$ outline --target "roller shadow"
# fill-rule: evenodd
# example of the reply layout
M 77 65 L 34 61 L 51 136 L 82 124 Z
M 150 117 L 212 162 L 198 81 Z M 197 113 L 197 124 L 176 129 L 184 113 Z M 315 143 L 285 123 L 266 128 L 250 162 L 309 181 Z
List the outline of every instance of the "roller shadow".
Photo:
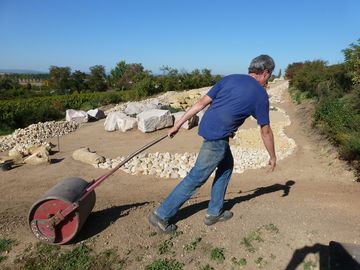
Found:
M 234 199 L 225 200 L 223 207 L 223 209 L 228 210 L 232 208 L 236 204 L 243 202 L 248 201 L 257 197 L 263 195 L 279 191 L 283 191 L 282 197 L 288 196 L 291 188 L 296 182 L 292 180 L 288 180 L 285 184 L 279 184 L 279 183 L 268 186 L 258 188 L 253 190 L 247 191 L 248 192 L 254 192 L 247 195 L 233 198 Z M 171 222 L 175 223 L 181 220 L 185 219 L 194 214 L 208 207 L 209 199 L 183 208 L 179 210 L 179 211 L 175 217 L 171 219 Z
M 146 205 L 151 202 L 140 202 L 142 203 L 137 203 L 125 205 L 117 206 L 97 211 L 90 214 L 85 223 L 78 234 L 71 243 L 73 244 L 87 239 L 91 237 L 96 235 L 104 230 L 113 223 L 120 218 L 128 215 L 131 209 Z

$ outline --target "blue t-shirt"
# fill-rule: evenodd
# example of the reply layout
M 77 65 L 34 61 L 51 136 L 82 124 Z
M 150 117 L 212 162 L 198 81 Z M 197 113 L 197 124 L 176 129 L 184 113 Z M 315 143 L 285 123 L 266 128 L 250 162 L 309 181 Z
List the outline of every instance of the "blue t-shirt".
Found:
M 234 133 L 244 122 L 250 115 L 257 119 L 257 123 L 260 125 L 265 125 L 270 123 L 269 114 L 269 98 L 266 90 L 252 77 L 247 75 L 234 74 L 225 77 L 214 85 L 207 94 L 212 100 L 212 101 L 208 109 L 205 113 L 202 119 L 199 127 L 198 134 L 206 140 L 216 140 L 228 137 Z

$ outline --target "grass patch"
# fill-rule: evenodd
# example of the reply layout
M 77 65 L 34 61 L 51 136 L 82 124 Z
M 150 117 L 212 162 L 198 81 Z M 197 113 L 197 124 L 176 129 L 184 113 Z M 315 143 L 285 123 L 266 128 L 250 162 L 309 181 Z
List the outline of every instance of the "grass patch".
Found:
M 179 262 L 175 260 L 161 259 L 157 259 L 150 264 L 145 267 L 145 270 L 182 270 L 183 268 L 184 264 Z
M 4 238 L 0 238 L 0 263 L 6 259 L 8 257 L 1 255 L 5 252 L 6 252 L 10 251 L 12 246 L 15 242 L 15 240 L 11 239 Z
M 160 255 L 170 253 L 172 251 L 173 243 L 169 238 L 168 240 L 166 240 L 159 245 L 158 252 Z
M 254 241 L 258 242 L 262 242 L 264 241 L 261 236 L 259 230 L 257 230 L 252 232 L 242 239 L 241 244 L 245 247 L 247 251 L 251 252 L 255 252 L 256 249 L 255 248 L 253 244 Z
M 23 254 L 16 259 L 15 262 L 20 268 L 28 270 L 46 269 L 57 270 L 75 270 L 110 269 L 114 269 L 119 270 L 124 268 L 126 261 L 120 258 L 115 249 L 108 249 L 98 254 L 93 251 L 89 246 L 84 243 L 70 250 L 63 250 L 58 246 L 52 246 L 40 243 L 37 243 L 33 250 L 31 246 L 26 249 Z
M 219 263 L 223 263 L 225 259 L 224 250 L 224 248 L 220 248 L 216 247 L 211 250 L 210 256 L 211 260 L 213 260 Z
M 232 259 L 231 257 L 231 262 L 235 265 L 241 267 L 245 267 L 247 264 L 247 260 L 244 258 L 239 259 L 241 260 L 237 260 L 234 256 Z
M 310 92 L 306 91 L 304 92 L 299 90 L 295 88 L 290 88 L 289 91 L 290 95 L 292 99 L 297 105 L 302 103 L 305 100 L 311 98 L 311 96 Z
M 189 251 L 194 251 L 202 239 L 201 237 L 198 237 L 195 239 L 190 243 L 184 246 L 184 250 Z

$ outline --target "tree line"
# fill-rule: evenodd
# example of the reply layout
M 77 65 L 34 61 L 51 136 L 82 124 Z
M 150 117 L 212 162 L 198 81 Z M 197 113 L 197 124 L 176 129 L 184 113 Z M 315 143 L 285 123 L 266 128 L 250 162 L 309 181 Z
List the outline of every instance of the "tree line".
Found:
M 162 75 L 153 75 L 151 71 L 145 69 L 141 63 L 128 63 L 120 60 L 107 76 L 105 71 L 105 67 L 101 65 L 96 65 L 89 68 L 90 73 L 86 73 L 79 70 L 72 71 L 70 67 L 50 66 L 48 74 L 7 74 L 0 76 L 0 99 L 9 99 L 19 97 L 26 97 L 69 94 L 73 93 L 115 91 L 122 91 L 133 90 L 137 91 L 139 96 L 147 96 L 166 91 L 174 91 L 195 88 L 212 85 L 222 77 L 218 75 L 212 75 L 210 69 L 196 69 L 190 72 L 182 71 L 181 72 L 174 68 L 167 66 L 161 66 Z M 33 79 L 41 79 L 44 85 L 36 86 L 30 84 L 24 85 L 19 85 L 19 79 Z

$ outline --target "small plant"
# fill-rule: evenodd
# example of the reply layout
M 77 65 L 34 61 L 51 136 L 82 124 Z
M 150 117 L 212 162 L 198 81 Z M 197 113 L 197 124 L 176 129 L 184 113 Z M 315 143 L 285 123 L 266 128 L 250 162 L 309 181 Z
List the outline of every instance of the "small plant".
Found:
M 183 234 L 183 231 L 175 231 L 175 232 L 171 234 L 170 239 L 171 240 Z
M 255 260 L 255 264 L 260 268 L 264 267 L 266 264 L 267 262 L 263 259 L 265 258 L 259 257 Z
M 195 250 L 198 244 L 202 239 L 201 237 L 197 237 L 197 238 L 193 240 L 190 244 L 185 245 L 184 248 L 187 251 L 191 251 Z
M 149 235 L 149 237 L 153 237 L 153 236 L 157 235 L 157 232 L 151 232 Z
M 250 252 L 255 252 L 255 247 L 253 246 L 253 242 L 255 241 L 259 242 L 263 242 L 264 240 L 262 239 L 260 234 L 258 230 L 252 232 L 246 237 L 244 237 L 241 243 L 241 244 L 245 246 L 246 249 Z
M 158 252 L 160 255 L 165 254 L 170 252 L 173 246 L 173 242 L 169 239 L 170 240 L 166 240 L 162 243 L 160 245 L 158 249 Z
M 244 258 L 239 259 L 241 260 L 237 260 L 234 256 L 231 260 L 232 263 L 238 266 L 243 267 L 247 265 L 247 260 Z
M 200 270 L 216 270 L 208 264 L 206 266 L 200 267 Z
M 310 261 L 305 261 L 303 265 L 303 269 L 306 270 L 311 270 L 315 268 L 316 266 L 316 265 L 313 261 L 309 260 Z
M 212 248 L 210 256 L 211 260 L 214 260 L 218 262 L 219 263 L 223 263 L 225 259 L 224 252 L 224 248 L 217 248 L 217 247 L 213 249 Z
M 182 270 L 184 265 L 184 264 L 179 262 L 175 260 L 162 259 L 158 259 L 154 261 L 151 264 L 146 266 L 145 269 L 146 270 Z
M 1 238 L 0 237 L 0 262 L 1 262 L 7 258 L 6 256 L 2 256 L 1 254 L 4 252 L 6 252 L 10 251 L 10 250 L 12 246 L 15 242 L 15 241 L 11 239 Z
M 265 224 L 265 229 L 270 232 L 277 234 L 279 231 L 279 230 L 276 225 L 275 225 L 271 223 L 266 225 Z

